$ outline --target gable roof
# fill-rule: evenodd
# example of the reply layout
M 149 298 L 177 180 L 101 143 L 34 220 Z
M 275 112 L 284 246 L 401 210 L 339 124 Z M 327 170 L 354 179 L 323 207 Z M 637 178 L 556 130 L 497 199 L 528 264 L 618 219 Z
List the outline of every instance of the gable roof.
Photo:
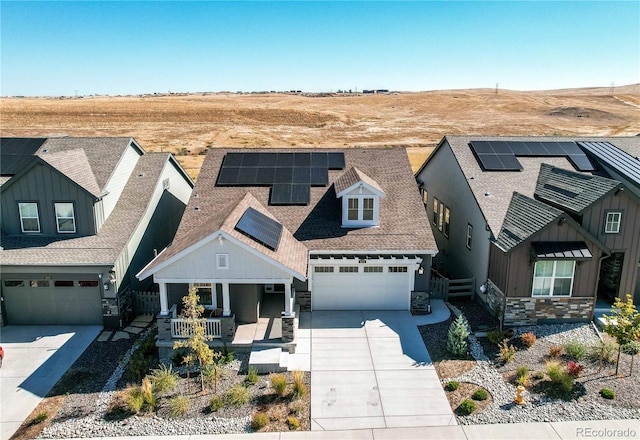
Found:
M 236 229 L 239 220 L 246 211 L 251 208 L 272 219 L 278 220 L 248 191 L 241 199 L 231 203 L 222 209 L 212 217 L 207 217 L 199 208 L 196 212 L 201 216 L 201 226 L 193 229 L 176 239 L 137 275 L 142 279 L 146 278 L 189 252 L 195 247 L 211 238 L 217 237 L 219 232 L 241 244 L 245 248 L 257 250 L 285 268 L 299 279 L 304 279 L 306 275 L 307 248 L 295 238 L 289 230 L 283 227 L 279 245 L 277 249 L 273 250 L 257 242 Z
M 111 214 L 96 235 L 73 238 L 50 237 L 26 235 L 12 236 L 1 235 L 0 240 L 0 260 L 3 266 L 18 265 L 53 265 L 114 265 L 118 257 L 127 244 L 147 209 L 150 201 L 164 169 L 172 159 L 169 153 L 148 153 L 140 157 L 133 172 Z
M 588 137 L 516 136 L 501 137 L 497 136 L 445 136 L 423 164 L 417 174 L 421 172 L 439 152 L 443 148 L 450 148 L 484 217 L 492 233 L 497 236 L 501 229 L 514 191 L 533 199 L 537 186 L 538 174 L 543 163 L 559 169 L 564 169 L 582 175 L 596 175 L 605 173 L 599 169 L 593 172 L 578 172 L 567 157 L 517 157 L 522 167 L 522 171 L 484 171 L 479 164 L 469 145 L 471 141 L 487 140 L 516 141 L 522 142 L 531 141 L 562 142 L 607 142 L 628 152 L 640 147 L 640 137 Z
M 341 197 L 355 187 L 362 182 L 372 190 L 378 193 L 382 197 L 386 196 L 384 192 L 377 182 L 355 167 L 352 167 L 336 180 L 334 184 L 337 197 Z
M 601 198 L 622 185 L 617 181 L 598 176 L 577 173 L 569 170 L 554 167 L 543 163 L 541 166 L 534 197 L 544 202 L 574 213 L 580 213 Z
M 608 142 L 579 142 L 578 145 L 590 155 L 610 166 L 634 184 L 640 187 L 640 156 L 634 156 Z M 640 155 L 640 146 L 635 151 Z
M 43 160 L 58 170 L 91 194 L 98 198 L 101 192 L 95 177 L 91 170 L 86 153 L 82 148 L 39 156 Z
M 341 170 L 328 170 L 328 187 L 313 186 L 310 190 L 310 203 L 306 205 L 269 205 L 270 187 L 216 186 L 218 174 L 226 152 L 262 152 L 266 150 L 236 149 L 209 149 L 190 200 L 174 240 L 176 243 L 193 234 L 202 237 L 207 235 L 207 226 L 202 219 L 214 219 L 220 211 L 237 202 L 248 192 L 280 223 L 311 251 L 322 252 L 398 252 L 411 251 L 417 253 L 435 253 L 437 248 L 411 169 L 405 148 L 353 148 L 337 150 L 344 152 L 346 168 L 354 167 L 374 179 L 387 196 L 380 200 L 380 226 L 375 228 L 346 229 L 341 226 L 341 201 L 335 197 L 335 183 L 345 172 Z M 269 149 L 270 152 L 293 152 L 306 150 L 284 149 Z M 335 152 L 335 149 L 329 150 L 318 149 L 313 151 Z

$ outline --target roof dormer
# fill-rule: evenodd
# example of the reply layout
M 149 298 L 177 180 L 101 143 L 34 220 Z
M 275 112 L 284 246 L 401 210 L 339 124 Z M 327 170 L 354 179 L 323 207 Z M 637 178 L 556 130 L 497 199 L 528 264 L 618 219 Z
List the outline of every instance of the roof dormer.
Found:
M 385 197 L 385 194 L 377 182 L 353 166 L 339 178 L 335 183 L 336 197 L 342 199 L 342 226 L 347 228 L 366 227 L 373 227 L 379 225 L 379 215 L 380 199 Z

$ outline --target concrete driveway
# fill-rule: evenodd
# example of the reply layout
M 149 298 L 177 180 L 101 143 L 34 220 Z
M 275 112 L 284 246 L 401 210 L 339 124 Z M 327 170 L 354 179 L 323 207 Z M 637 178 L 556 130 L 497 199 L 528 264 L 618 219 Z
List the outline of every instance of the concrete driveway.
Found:
M 11 436 L 61 377 L 96 337 L 103 328 L 99 326 L 10 326 L 0 328 L 0 342 L 6 354 L 0 373 L 0 438 L 7 439 Z
M 341 311 L 311 312 L 311 430 L 329 430 L 456 425 L 456 421 L 413 318 L 409 312 Z

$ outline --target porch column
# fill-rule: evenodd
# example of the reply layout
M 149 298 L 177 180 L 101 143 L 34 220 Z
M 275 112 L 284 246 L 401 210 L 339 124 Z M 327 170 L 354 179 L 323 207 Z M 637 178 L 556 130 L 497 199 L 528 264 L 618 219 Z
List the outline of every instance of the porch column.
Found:
M 164 316 L 168 316 L 169 314 L 168 299 L 167 292 L 166 283 L 160 281 L 159 286 L 160 305 L 161 309 L 160 314 Z
M 284 316 L 291 316 L 292 314 L 293 308 L 293 304 L 292 291 L 291 284 L 287 283 L 285 283 L 284 288 L 285 286 L 284 300 L 285 304 L 284 305 L 285 307 Z
M 230 304 L 229 287 L 229 283 L 222 283 L 222 288 L 223 310 L 223 316 L 231 316 Z

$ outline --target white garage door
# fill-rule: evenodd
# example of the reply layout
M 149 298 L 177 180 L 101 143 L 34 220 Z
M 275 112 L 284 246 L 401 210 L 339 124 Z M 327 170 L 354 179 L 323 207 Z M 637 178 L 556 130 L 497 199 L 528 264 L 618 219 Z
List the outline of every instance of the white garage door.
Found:
M 412 271 L 389 273 L 387 267 L 383 267 L 383 272 L 363 272 L 364 267 L 358 267 L 359 272 L 355 273 L 340 272 L 337 266 L 334 273 L 313 272 L 312 297 L 312 310 L 409 310 L 410 304 L 410 295 Z

